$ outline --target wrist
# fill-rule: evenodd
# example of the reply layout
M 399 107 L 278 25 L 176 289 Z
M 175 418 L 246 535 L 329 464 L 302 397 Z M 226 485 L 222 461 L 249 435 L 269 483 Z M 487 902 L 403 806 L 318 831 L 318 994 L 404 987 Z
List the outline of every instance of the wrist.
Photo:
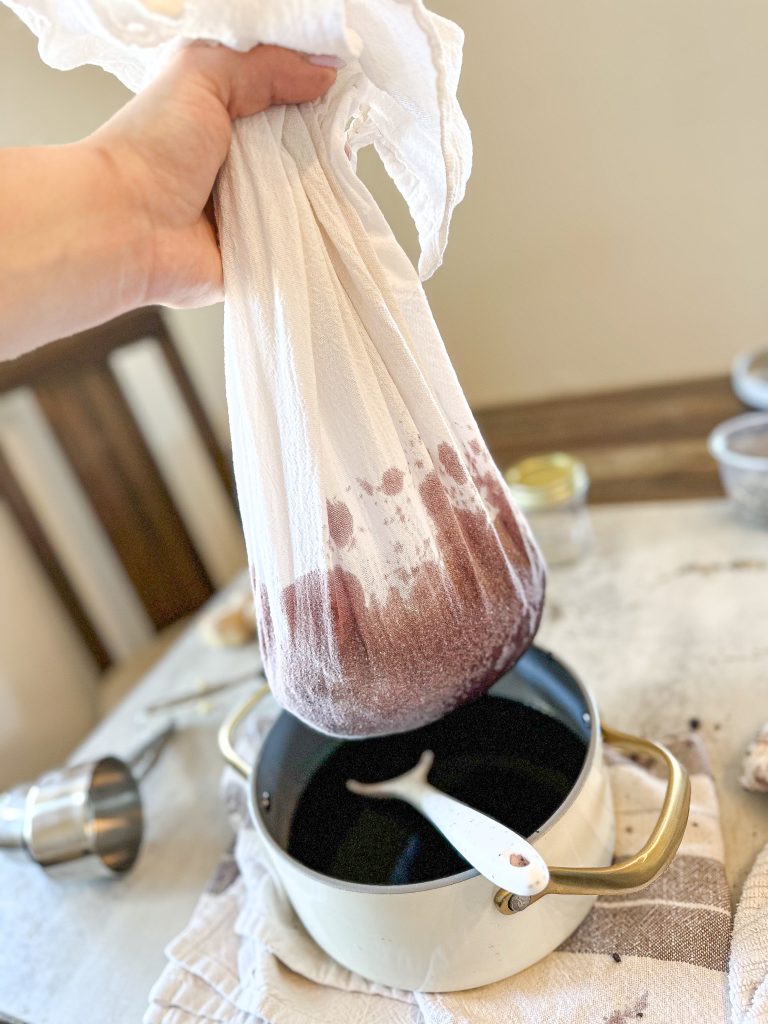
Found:
M 80 151 L 92 192 L 97 221 L 93 229 L 97 248 L 102 250 L 104 267 L 108 269 L 109 279 L 103 282 L 107 301 L 114 307 L 109 315 L 114 315 L 152 303 L 150 283 L 153 276 L 153 257 L 154 249 L 153 230 L 144 195 L 131 172 L 132 155 L 119 152 L 108 140 L 103 140 L 97 134 L 74 144 Z
M 152 256 L 151 233 L 139 198 L 108 152 L 92 140 L 67 145 L 0 149 L 0 222 L 4 228 L 0 252 L 0 359 L 107 321 L 121 313 L 148 303 Z

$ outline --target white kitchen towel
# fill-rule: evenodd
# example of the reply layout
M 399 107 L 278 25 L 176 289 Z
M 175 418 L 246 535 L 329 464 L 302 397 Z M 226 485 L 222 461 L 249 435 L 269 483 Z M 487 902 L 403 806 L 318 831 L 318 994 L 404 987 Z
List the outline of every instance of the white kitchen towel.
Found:
M 543 1022 L 621 1024 L 642 1020 L 646 1024 L 726 1024 L 729 1015 L 727 969 L 731 924 L 730 898 L 722 862 L 722 840 L 716 795 L 698 736 L 681 737 L 671 745 L 691 771 L 693 792 L 691 816 L 679 853 L 667 873 L 641 894 L 599 899 L 590 915 L 560 949 L 521 974 L 490 986 L 459 993 L 425 994 L 394 990 L 369 982 L 333 962 L 309 938 L 272 875 L 253 829 L 241 827 L 234 854 L 224 859 L 209 892 L 202 897 L 187 928 L 167 948 L 169 962 L 151 993 L 145 1024 L 193 1024 L 198 1021 L 225 1024 L 447 1024 L 539 1024 Z M 652 766 L 612 755 L 610 773 L 617 818 L 616 855 L 630 854 L 650 830 L 660 807 L 664 785 Z M 231 775 L 226 787 L 234 821 L 243 820 L 242 785 Z M 763 1019 L 737 1017 L 738 1024 L 752 1024 Z M 749 988 L 759 962 L 742 984 Z
M 455 97 L 461 46 L 460 32 L 413 0 L 362 0 L 349 6 L 364 45 L 359 59 L 341 71 L 329 93 L 316 103 L 274 108 L 235 123 L 230 153 L 220 175 L 216 194 L 225 286 L 225 367 L 238 500 L 252 576 L 262 656 L 272 691 L 283 706 L 319 731 L 341 736 L 371 736 L 411 730 L 436 720 L 486 689 L 521 656 L 536 632 L 543 599 L 543 565 L 526 523 L 514 507 L 459 386 L 416 273 L 354 168 L 358 148 L 372 141 L 406 196 L 422 237 L 422 273 L 430 273 L 441 257 L 451 211 L 462 190 L 468 140 Z
M 515 510 L 459 386 L 415 272 L 344 153 L 350 115 L 359 108 L 364 76 L 349 68 L 320 104 L 274 108 L 235 124 L 231 152 L 219 180 L 217 209 L 225 277 L 225 366 L 238 499 L 252 574 L 262 655 L 272 691 L 283 706 L 318 730 L 341 736 L 370 736 L 410 730 L 436 720 L 486 689 L 527 649 L 538 624 L 543 598 L 543 565 L 524 519 Z

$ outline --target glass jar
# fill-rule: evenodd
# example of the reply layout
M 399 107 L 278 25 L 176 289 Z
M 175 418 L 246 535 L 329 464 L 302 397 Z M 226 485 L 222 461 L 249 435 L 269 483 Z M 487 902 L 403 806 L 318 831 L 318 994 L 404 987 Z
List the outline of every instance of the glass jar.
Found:
M 586 468 L 582 462 L 565 453 L 557 452 L 528 457 L 506 469 L 505 476 L 511 495 L 526 517 L 539 544 L 547 564 L 553 566 L 568 564 L 576 561 L 591 547 L 592 537 L 591 523 L 586 502 L 589 480 Z

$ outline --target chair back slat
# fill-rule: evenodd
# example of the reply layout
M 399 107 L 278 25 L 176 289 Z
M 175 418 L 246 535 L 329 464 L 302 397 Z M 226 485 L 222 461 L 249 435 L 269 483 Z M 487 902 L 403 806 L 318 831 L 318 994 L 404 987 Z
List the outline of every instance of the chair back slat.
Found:
M 158 310 L 148 309 L 131 313 L 108 324 L 58 342 L 9 363 L 0 363 L 0 392 L 29 387 L 91 506 L 107 535 L 139 599 L 157 630 L 196 610 L 214 592 L 213 584 L 111 367 L 109 358 L 116 350 L 151 337 L 158 342 L 201 442 L 231 500 L 232 492 L 231 471 Z M 0 486 L 64 604 L 100 665 L 110 658 L 30 505 L 12 472 L 8 461 L 3 459 Z
M 200 606 L 212 592 L 212 587 L 121 392 L 109 369 L 103 363 L 77 369 L 77 377 L 65 377 L 55 384 L 50 381 L 36 389 L 37 400 L 110 539 L 127 574 L 155 626 L 160 629 Z
M 233 494 L 234 482 L 231 464 L 225 457 L 216 439 L 212 427 L 197 393 L 175 347 L 172 342 L 162 320 L 160 326 L 154 336 L 159 343 L 183 399 L 190 413 L 205 448 L 227 492 Z
M 89 619 L 77 594 L 71 585 L 52 546 L 49 541 L 23 491 L 18 484 L 0 447 L 0 494 L 7 501 L 11 511 L 26 537 L 59 597 L 69 614 L 88 649 L 99 667 L 103 669 L 110 665 L 111 658 L 92 623 Z

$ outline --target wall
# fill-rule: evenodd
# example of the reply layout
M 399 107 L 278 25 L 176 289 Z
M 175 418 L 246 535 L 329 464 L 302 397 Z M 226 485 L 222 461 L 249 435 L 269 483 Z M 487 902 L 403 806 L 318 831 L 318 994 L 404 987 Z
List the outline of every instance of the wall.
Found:
M 501 0 L 472 4 L 456 0 L 433 0 L 432 7 L 462 24 L 467 34 L 460 98 L 474 134 L 475 162 L 466 200 L 457 212 L 445 262 L 427 290 L 468 397 L 476 407 L 518 399 L 720 373 L 738 351 L 768 343 L 768 6 L 759 0 L 646 0 L 642 2 Z M 402 236 L 412 237 L 402 207 L 388 195 L 384 208 Z
M 60 763 L 76 743 L 95 724 L 97 713 L 94 683 L 97 673 L 96 667 L 51 588 L 44 573 L 4 503 L 0 501 L 0 764 L 0 790 L 34 776 L 45 767 Z
M 444 266 L 427 289 L 469 400 L 477 407 L 521 398 L 598 389 L 721 372 L 736 352 L 763 343 L 768 333 L 768 206 L 765 183 L 768 179 L 768 7 L 760 0 L 645 0 L 641 3 L 494 0 L 472 5 L 460 0 L 432 0 L 432 7 L 464 25 L 467 37 L 461 98 L 474 134 L 475 164 L 467 198 L 458 211 Z M 126 92 L 108 76 L 91 68 L 60 74 L 40 65 L 29 33 L 4 9 L 0 9 L 0 144 L 63 141 L 86 133 L 126 99 Z M 220 311 L 175 315 L 183 352 L 220 431 L 225 431 L 219 339 Z M 403 207 L 372 160 L 366 160 L 364 174 L 411 253 L 413 233 Z

